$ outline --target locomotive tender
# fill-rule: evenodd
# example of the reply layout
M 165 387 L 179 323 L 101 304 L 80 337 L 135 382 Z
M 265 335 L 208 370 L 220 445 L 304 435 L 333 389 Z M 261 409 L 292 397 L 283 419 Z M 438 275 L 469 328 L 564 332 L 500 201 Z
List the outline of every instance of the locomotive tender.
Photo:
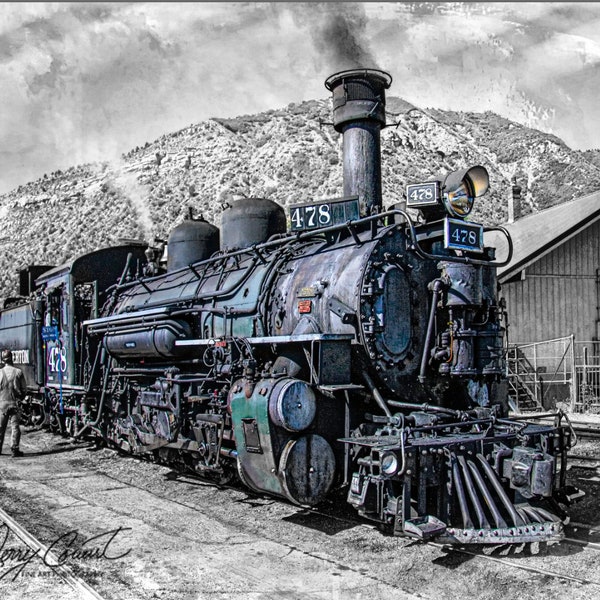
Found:
M 450 543 L 501 543 L 560 539 L 565 506 L 574 493 L 566 484 L 566 453 L 572 443 L 571 430 L 557 417 L 554 426 L 542 426 L 506 416 L 505 315 L 497 294 L 495 250 L 483 246 L 484 227 L 466 220 L 475 199 L 488 189 L 486 168 L 477 166 L 407 188 L 406 208 L 381 209 L 380 129 L 385 126 L 385 95 L 392 78 L 382 70 L 360 69 L 333 74 L 324 84 L 333 94 L 334 128 L 343 134 L 344 188 L 341 199 L 291 206 L 288 226 L 284 208 L 267 199 L 242 199 L 223 212 L 221 230 L 201 219 L 188 218 L 169 234 L 166 270 L 152 259 L 153 249 L 139 244 L 98 250 L 57 268 L 34 266 L 22 271 L 20 297 L 8 300 L 0 314 L 0 348 L 9 347 L 27 376 L 30 407 L 39 421 L 72 436 L 94 435 L 125 451 L 180 464 L 206 477 L 224 481 L 235 473 L 248 488 L 306 506 L 316 505 L 341 487 L 361 515 L 391 528 L 395 534 Z

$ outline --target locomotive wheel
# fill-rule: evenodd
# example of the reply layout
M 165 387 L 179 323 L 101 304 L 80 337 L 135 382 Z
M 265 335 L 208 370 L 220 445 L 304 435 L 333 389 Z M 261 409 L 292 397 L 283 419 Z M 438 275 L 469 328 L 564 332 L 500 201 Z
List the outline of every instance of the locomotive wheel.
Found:
M 33 410 L 29 418 L 31 425 L 35 428 L 42 428 L 47 422 L 47 415 L 45 410 L 43 406 L 39 405 L 40 406 L 34 407 L 38 410 Z
M 63 417 L 55 412 L 51 412 L 49 420 L 49 427 L 51 431 L 62 436 L 66 436 L 64 421 Z

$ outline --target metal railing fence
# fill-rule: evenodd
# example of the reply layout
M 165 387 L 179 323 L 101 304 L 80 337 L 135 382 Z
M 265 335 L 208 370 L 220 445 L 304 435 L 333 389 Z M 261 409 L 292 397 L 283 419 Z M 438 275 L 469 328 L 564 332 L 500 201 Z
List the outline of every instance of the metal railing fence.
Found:
M 575 383 L 571 406 L 572 412 L 583 413 L 600 414 L 600 341 L 579 341 L 575 343 Z
M 569 392 L 569 405 L 574 408 L 573 391 L 573 373 L 576 372 L 575 365 L 575 346 L 574 335 L 540 342 L 521 344 L 511 344 L 508 349 L 507 362 L 507 372 L 509 384 L 509 398 L 512 409 L 517 412 L 538 411 L 544 410 L 550 399 L 549 395 L 555 391 L 558 385 L 567 386 L 572 389 Z

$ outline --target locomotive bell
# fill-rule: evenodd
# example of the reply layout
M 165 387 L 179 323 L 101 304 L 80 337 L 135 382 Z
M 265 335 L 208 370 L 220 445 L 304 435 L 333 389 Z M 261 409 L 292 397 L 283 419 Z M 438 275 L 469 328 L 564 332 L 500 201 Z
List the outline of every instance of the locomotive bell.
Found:
M 343 161 L 344 197 L 358 196 L 364 214 L 368 215 L 379 211 L 382 205 L 380 130 L 386 125 L 385 112 L 385 90 L 389 88 L 392 78 L 388 73 L 375 69 L 355 69 L 340 72 L 330 76 L 325 82 L 325 86 L 333 95 L 333 123 L 336 130 L 343 134 Z

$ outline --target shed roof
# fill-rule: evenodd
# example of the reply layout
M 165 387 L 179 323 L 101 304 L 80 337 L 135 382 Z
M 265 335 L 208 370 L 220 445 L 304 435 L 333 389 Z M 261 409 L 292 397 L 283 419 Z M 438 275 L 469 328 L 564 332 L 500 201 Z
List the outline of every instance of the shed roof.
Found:
M 503 225 L 510 233 L 513 243 L 513 256 L 511 262 L 507 265 L 498 269 L 498 276 L 501 283 L 506 281 L 543 256 L 553 250 L 584 229 L 600 219 L 600 191 L 577 199 L 563 203 Z M 499 232 L 492 231 L 485 234 L 485 244 L 491 246 L 495 246 L 499 249 L 498 256 L 499 261 L 507 254 L 501 248 L 507 248 L 506 242 L 501 240 Z

